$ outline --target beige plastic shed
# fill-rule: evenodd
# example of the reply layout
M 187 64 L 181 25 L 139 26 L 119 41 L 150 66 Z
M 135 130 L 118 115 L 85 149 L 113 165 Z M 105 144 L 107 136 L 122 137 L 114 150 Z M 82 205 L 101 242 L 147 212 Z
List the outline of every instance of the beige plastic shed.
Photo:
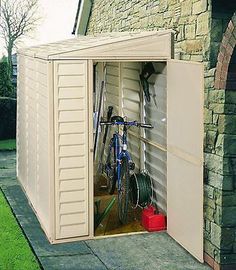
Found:
M 145 165 L 154 168 L 153 178 L 158 178 L 158 170 L 159 162 L 164 164 L 162 175 L 164 184 L 157 181 L 157 197 L 165 197 L 163 205 L 168 217 L 168 226 L 167 233 L 171 236 L 199 260 L 203 262 L 203 85 L 203 64 L 173 60 L 173 33 L 169 31 L 156 31 L 154 32 L 124 33 L 112 33 L 108 35 L 85 36 L 50 44 L 20 50 L 18 54 L 19 71 L 18 82 L 17 135 L 17 176 L 50 242 L 57 243 L 94 238 L 93 219 L 94 212 L 93 187 L 93 63 L 106 63 L 111 74 L 107 78 L 107 88 L 106 101 L 116 103 L 118 112 L 122 114 L 140 115 L 141 107 L 137 90 L 138 84 L 134 82 L 140 63 L 148 61 L 155 63 L 161 74 L 154 85 L 158 90 L 163 91 L 161 113 L 166 115 L 167 120 L 161 131 L 156 126 L 156 133 L 138 134 L 130 134 L 135 137 L 132 142 L 141 141 L 145 149 Z M 159 117 L 152 108 L 144 108 L 147 117 L 154 120 Z M 162 195 L 158 186 L 165 185 L 166 190 Z M 116 87 L 113 81 L 117 82 L 120 87 Z M 158 139 L 161 135 L 163 140 Z

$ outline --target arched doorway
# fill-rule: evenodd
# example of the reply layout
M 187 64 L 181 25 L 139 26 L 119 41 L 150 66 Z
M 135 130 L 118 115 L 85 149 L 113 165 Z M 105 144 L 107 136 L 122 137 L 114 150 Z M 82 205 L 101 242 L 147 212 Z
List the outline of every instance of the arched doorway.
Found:
M 221 193 L 221 203 L 220 216 L 218 226 L 221 232 L 221 238 L 219 248 L 221 269 L 235 269 L 235 261 L 236 255 L 234 249 L 234 244 L 236 241 L 236 237 L 235 233 L 236 229 L 236 203 L 236 12 L 229 22 L 221 43 L 217 60 L 214 86 L 215 90 L 221 90 L 224 94 L 224 110 L 219 117 L 220 121 L 218 123 L 218 131 L 220 131 L 220 141 L 222 150 L 221 154 L 223 157 L 223 171 L 222 179 L 223 181 Z
M 228 26 L 223 36 L 222 42 L 220 47 L 218 56 L 217 61 L 216 71 L 215 78 L 215 89 L 226 89 L 228 74 L 229 65 L 232 58 L 232 57 L 236 43 L 236 13 L 234 13 L 234 14 L 228 25 Z

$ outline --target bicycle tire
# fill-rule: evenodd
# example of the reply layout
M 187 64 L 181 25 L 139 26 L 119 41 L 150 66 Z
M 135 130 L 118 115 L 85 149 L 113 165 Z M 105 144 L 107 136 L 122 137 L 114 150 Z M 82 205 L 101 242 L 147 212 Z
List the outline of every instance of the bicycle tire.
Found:
M 126 224 L 127 222 L 128 213 L 129 195 L 129 163 L 127 157 L 123 157 L 121 161 L 121 179 L 120 188 L 118 191 L 118 215 L 119 219 L 122 224 Z
M 108 176 L 107 189 L 109 194 L 112 195 L 114 194 L 116 186 L 117 173 L 116 172 L 116 158 L 115 147 L 112 147 L 111 150 L 108 155 L 107 162 L 108 165 L 110 170 L 110 174 L 106 176 Z

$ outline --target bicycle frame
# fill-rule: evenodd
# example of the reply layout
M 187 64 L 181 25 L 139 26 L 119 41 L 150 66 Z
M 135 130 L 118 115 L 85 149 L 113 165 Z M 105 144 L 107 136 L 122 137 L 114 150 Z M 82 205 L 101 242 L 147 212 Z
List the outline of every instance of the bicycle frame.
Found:
M 123 134 L 121 135 L 116 131 L 113 135 L 111 142 L 109 146 L 109 153 L 111 153 L 111 149 L 114 148 L 115 150 L 115 155 L 117 172 L 118 190 L 119 192 L 121 188 L 121 161 L 123 157 L 127 157 L 128 161 L 128 162 L 132 162 L 131 156 L 127 150 L 127 127 L 125 126 L 124 125 Z M 109 168 L 107 167 L 105 167 L 106 173 L 109 174 Z M 121 146 L 120 142 L 121 140 L 122 144 Z

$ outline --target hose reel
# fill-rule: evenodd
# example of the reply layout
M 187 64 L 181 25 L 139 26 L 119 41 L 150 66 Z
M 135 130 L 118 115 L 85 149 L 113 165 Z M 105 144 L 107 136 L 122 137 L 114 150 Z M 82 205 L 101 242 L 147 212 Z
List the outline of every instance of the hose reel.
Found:
M 142 208 L 146 207 L 147 205 L 151 204 L 152 198 L 152 191 L 153 191 L 151 178 L 147 172 L 141 171 L 143 172 L 138 173 L 134 173 L 130 178 L 130 199 L 131 203 L 135 209 L 138 205 Z

